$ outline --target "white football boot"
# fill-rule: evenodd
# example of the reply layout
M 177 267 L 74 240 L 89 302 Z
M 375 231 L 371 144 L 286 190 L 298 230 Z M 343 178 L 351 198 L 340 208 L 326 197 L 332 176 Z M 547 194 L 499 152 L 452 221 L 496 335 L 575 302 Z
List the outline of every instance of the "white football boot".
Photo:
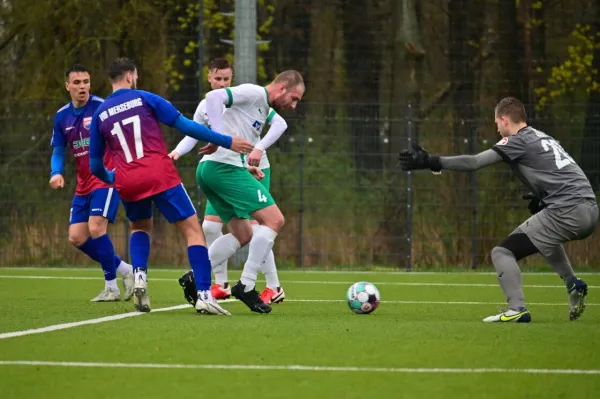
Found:
M 211 315 L 223 315 L 230 316 L 231 313 L 219 305 L 215 299 L 210 294 L 210 290 L 204 291 L 197 291 L 198 299 L 195 306 L 197 312 L 202 314 Z
M 148 285 L 147 280 L 146 273 L 142 272 L 135 272 L 134 295 L 134 306 L 137 311 L 144 312 L 150 312 L 150 301 L 148 295 Z
M 115 291 L 114 289 L 109 287 L 105 287 L 103 291 L 98 295 L 89 301 L 92 302 L 115 302 L 120 301 L 120 293 L 118 289 Z
M 531 321 L 531 315 L 529 311 L 525 308 L 521 308 L 519 311 L 510 309 L 499 314 L 487 317 L 483 319 L 483 322 L 508 322 L 527 323 Z
M 134 287 L 135 281 L 133 272 L 126 274 L 122 276 L 122 280 L 124 289 L 124 301 L 128 301 L 133 297 L 134 293 Z

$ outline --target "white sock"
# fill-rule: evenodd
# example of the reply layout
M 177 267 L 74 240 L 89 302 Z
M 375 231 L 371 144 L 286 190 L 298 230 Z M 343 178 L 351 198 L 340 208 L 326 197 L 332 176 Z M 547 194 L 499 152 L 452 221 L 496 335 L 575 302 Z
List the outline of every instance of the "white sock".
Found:
M 208 301 L 213 301 L 213 298 L 210 290 L 199 290 L 201 291 L 197 291 L 198 298 L 203 301 L 205 302 Z
M 222 231 L 223 223 L 205 220 L 202 224 L 202 228 L 206 239 L 207 247 L 208 249 L 213 244 L 215 240 L 216 240 L 223 235 Z
M 266 226 L 260 225 L 254 231 L 254 233 L 249 245 L 249 253 L 248 258 L 244 266 L 240 281 L 245 285 L 245 292 L 248 292 L 254 289 L 259 270 L 260 270 L 263 262 L 274 245 L 274 241 L 277 236 L 276 232 Z
M 273 250 L 271 250 L 267 255 L 261 266 L 260 270 L 265 276 L 266 282 L 266 286 L 276 291 L 280 284 L 276 267 Z M 252 223 L 253 233 L 255 233 L 259 225 Z
M 116 279 L 112 279 L 114 280 L 105 280 L 105 288 L 109 288 L 114 291 L 119 292 L 119 290 Z
M 121 276 L 125 276 L 133 272 L 133 268 L 132 265 L 127 263 L 123 261 L 121 261 L 121 262 L 117 268 L 116 270 Z
M 143 281 L 147 283 L 147 276 L 146 272 L 142 269 L 136 269 L 134 277 L 135 281 L 139 281 L 138 280 L 141 275 Z
M 240 247 L 240 242 L 231 234 L 226 234 L 215 240 L 209 248 L 209 256 L 212 266 L 216 284 L 224 285 L 225 282 L 228 282 L 227 269 L 227 261 Z
M 276 267 L 273 250 L 271 250 L 263 262 L 261 266 L 261 271 L 265 276 L 266 282 L 266 286 L 276 291 L 280 284 Z

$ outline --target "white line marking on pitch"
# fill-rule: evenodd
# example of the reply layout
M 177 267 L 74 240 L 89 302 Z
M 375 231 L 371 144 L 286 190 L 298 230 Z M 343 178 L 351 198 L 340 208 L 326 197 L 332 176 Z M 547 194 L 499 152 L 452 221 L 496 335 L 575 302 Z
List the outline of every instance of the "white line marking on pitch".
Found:
M 4 339 L 42 333 L 68 329 L 81 326 L 114 321 L 143 315 L 148 313 L 135 311 L 126 313 L 74 322 L 52 325 L 44 327 L 5 333 L 0 333 L 0 339 Z M 183 304 L 169 307 L 152 309 L 150 313 L 164 312 L 182 309 L 192 307 L 188 304 Z M 235 301 L 234 299 L 230 299 L 219 302 L 231 302 Z
M 176 364 L 154 363 L 114 363 L 90 362 L 44 361 L 2 360 L 0 365 L 13 366 L 45 366 L 87 368 L 131 368 L 154 369 L 201 369 L 224 370 L 253 370 L 276 371 L 355 372 L 394 373 L 419 373 L 442 374 L 478 374 L 497 373 L 504 374 L 508 373 L 529 374 L 592 375 L 600 375 L 600 370 L 594 369 L 547 369 L 525 368 L 406 368 L 384 367 L 357 367 L 335 366 L 286 365 L 222 364 Z
M 133 317 L 144 315 L 145 313 L 136 311 L 127 313 L 85 320 L 76 322 L 64 323 L 45 327 L 12 332 L 4 333 L 0 334 L 0 339 L 10 338 L 55 331 L 67 329 L 85 325 L 97 324 L 107 322 Z M 152 309 L 151 313 L 168 311 L 180 309 L 191 306 L 189 305 L 179 305 L 165 308 Z
M 467 270 L 461 271 L 398 271 L 382 271 L 346 270 L 278 270 L 280 274 L 292 273 L 301 274 L 381 274 L 385 275 L 389 274 L 410 275 L 473 275 L 496 275 L 496 272 Z M 26 266 L 22 267 L 10 266 L 2 266 L 0 269 L 15 270 L 41 270 L 62 271 L 66 270 L 73 271 L 96 271 L 97 269 L 90 267 L 44 267 Z M 170 268 L 152 268 L 152 271 L 165 272 L 181 273 L 184 271 Z M 522 272 L 523 275 L 539 275 L 548 276 L 548 275 L 557 276 L 555 272 Z M 595 276 L 600 275 L 600 272 L 578 272 L 577 275 L 590 275 Z
M 487 302 L 465 301 L 421 301 L 399 300 L 391 300 L 387 301 L 381 301 L 382 304 L 424 304 L 447 305 L 506 305 L 506 303 L 500 302 Z M 288 299 L 286 296 L 285 302 L 346 302 L 346 300 L 315 299 Z M 568 306 L 567 302 L 562 303 L 527 303 L 528 306 Z M 600 303 L 587 303 L 586 306 L 600 306 Z
M 497 288 L 499 284 L 473 283 L 451 283 L 419 282 L 378 282 L 372 281 L 373 284 L 383 286 L 429 286 L 452 287 L 492 287 Z M 103 280 L 103 277 L 77 276 L 54 276 L 32 275 L 0 275 L 0 278 L 11 279 L 27 279 L 72 280 Z M 293 284 L 337 284 L 350 285 L 354 282 L 348 281 L 322 281 L 300 280 L 281 280 L 282 283 Z M 541 284 L 529 285 L 525 284 L 522 288 L 560 288 L 565 289 L 564 285 L 545 285 Z M 176 282 L 176 278 L 154 278 L 150 277 L 148 281 L 172 282 Z M 600 286 L 589 285 L 588 288 L 595 289 L 600 288 Z

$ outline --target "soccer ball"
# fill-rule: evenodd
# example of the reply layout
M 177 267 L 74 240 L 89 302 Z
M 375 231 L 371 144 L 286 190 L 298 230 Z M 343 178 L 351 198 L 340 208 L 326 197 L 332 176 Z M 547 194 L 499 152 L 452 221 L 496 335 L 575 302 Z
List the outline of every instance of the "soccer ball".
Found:
M 376 310 L 379 305 L 380 299 L 380 294 L 377 288 L 372 284 L 368 282 L 358 282 L 350 286 L 347 292 L 347 304 L 352 311 L 357 314 L 369 314 Z

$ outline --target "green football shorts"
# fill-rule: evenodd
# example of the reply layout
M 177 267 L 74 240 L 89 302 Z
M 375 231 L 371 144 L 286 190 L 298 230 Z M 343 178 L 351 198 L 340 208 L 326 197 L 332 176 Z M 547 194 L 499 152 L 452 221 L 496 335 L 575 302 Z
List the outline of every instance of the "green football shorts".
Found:
M 246 168 L 213 161 L 205 161 L 198 164 L 196 175 L 197 182 L 207 199 L 205 215 L 219 216 L 226 225 L 234 217 L 250 219 L 250 214 L 256 211 L 275 204 L 275 202 L 270 194 L 270 168 L 264 169 L 265 177 L 259 182 Z

